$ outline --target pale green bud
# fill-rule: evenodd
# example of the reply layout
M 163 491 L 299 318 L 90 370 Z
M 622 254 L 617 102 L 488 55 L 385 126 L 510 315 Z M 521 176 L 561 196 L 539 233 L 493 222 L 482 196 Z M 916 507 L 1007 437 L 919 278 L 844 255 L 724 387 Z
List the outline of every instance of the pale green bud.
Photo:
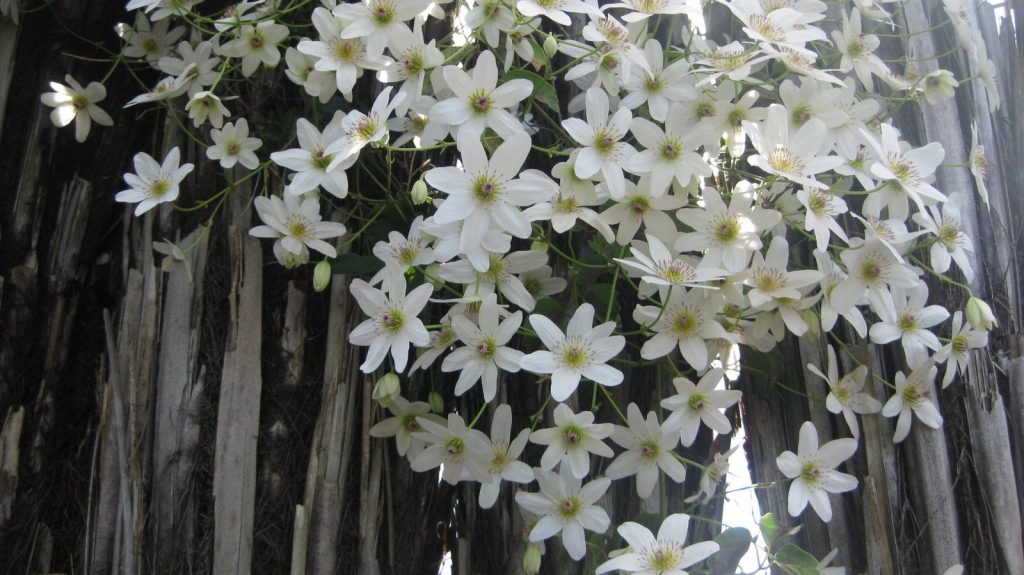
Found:
M 546 38 L 543 44 L 543 49 L 546 55 L 550 58 L 554 57 L 557 52 L 558 43 L 554 36 L 549 34 Z
M 412 201 L 414 205 L 421 205 L 429 199 L 429 190 L 427 184 L 421 179 L 415 182 L 410 192 Z
M 439 276 L 439 264 L 434 263 L 427 266 L 423 271 L 425 280 L 437 290 L 441 289 L 445 285 L 445 281 Z
M 537 251 L 543 253 L 547 253 L 549 247 L 547 243 L 540 241 L 533 241 L 530 247 L 531 251 Z
M 435 413 L 440 414 L 444 411 L 444 402 L 443 398 L 440 393 L 432 390 L 428 396 L 428 402 L 430 406 L 430 410 Z
M 801 316 L 808 327 L 807 335 L 813 338 L 817 338 L 820 334 L 820 325 L 817 313 L 813 309 L 808 309 L 801 312 Z
M 524 570 L 527 575 L 535 575 L 539 572 L 542 560 L 539 546 L 535 544 L 531 543 L 527 548 L 523 558 L 523 566 Z
M 400 385 L 400 381 L 397 375 L 393 373 L 388 373 L 377 382 L 372 393 L 372 398 L 378 402 L 383 407 L 388 407 L 400 394 L 401 390 Z
M 971 297 L 967 303 L 965 313 L 967 320 L 974 328 L 979 330 L 988 331 L 997 326 L 998 323 L 989 305 L 984 301 L 975 297 Z
M 313 287 L 316 292 L 322 292 L 329 286 L 332 276 L 332 270 L 330 262 L 326 259 L 321 261 L 314 267 L 313 283 Z

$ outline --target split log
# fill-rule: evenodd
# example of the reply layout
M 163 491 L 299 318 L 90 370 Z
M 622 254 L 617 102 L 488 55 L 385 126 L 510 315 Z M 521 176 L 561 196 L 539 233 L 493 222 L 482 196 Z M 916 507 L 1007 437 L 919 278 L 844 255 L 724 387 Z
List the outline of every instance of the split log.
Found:
M 230 201 L 232 218 L 228 236 L 232 257 L 232 288 L 229 302 L 231 315 L 222 372 L 218 411 L 213 487 L 215 524 L 213 573 L 247 575 L 252 572 L 252 547 L 256 473 L 256 453 L 262 385 L 261 356 L 262 326 L 262 250 L 258 240 L 249 236 L 251 191 L 248 186 L 233 190 Z
M 197 229 L 180 241 L 181 245 L 194 245 L 188 261 L 167 273 L 166 291 L 163 306 L 154 416 L 151 522 L 156 572 L 172 572 L 192 550 L 195 495 L 190 486 L 199 439 L 198 410 L 203 388 L 199 359 L 203 297 L 208 240 L 205 230 Z
M 17 493 L 19 470 L 19 447 L 24 420 L 25 409 L 20 406 L 16 409 L 8 409 L 0 433 L 0 528 L 4 525 L 11 516 L 12 505 Z

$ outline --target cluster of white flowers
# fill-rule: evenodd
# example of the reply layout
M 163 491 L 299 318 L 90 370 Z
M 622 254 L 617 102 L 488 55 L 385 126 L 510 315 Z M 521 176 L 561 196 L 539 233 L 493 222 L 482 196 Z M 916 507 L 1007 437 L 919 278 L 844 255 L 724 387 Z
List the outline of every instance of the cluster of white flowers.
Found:
M 798 451 L 779 454 L 777 467 L 790 479 L 789 512 L 798 516 L 808 504 L 826 521 L 832 516 L 828 495 L 856 489 L 857 479 L 836 469 L 858 449 L 858 414 L 897 417 L 895 442 L 906 438 L 914 415 L 931 428 L 943 424 L 932 393 L 939 366 L 945 364 L 943 387 L 964 371 L 972 349 L 985 346 L 992 323 L 976 299 L 965 315 L 928 303 L 927 274 L 948 274 L 952 263 L 970 281 L 972 245 L 944 191 L 932 186 L 945 152 L 937 142 L 915 147 L 886 119 L 889 103 L 870 95 L 881 84 L 898 100 L 934 101 L 953 96 L 959 83 L 947 70 L 915 78 L 913 70 L 894 70 L 875 53 L 882 42 L 871 30 L 889 29 L 889 3 L 861 0 L 843 8 L 842 21 L 826 34 L 824 1 L 720 0 L 738 21 L 746 37 L 719 47 L 693 26 L 702 11 L 699 0 L 630 1 L 600 6 L 592 0 L 465 2 L 454 20 L 461 45 L 441 45 L 423 35 L 428 19 L 444 16 L 443 8 L 426 0 L 323 1 L 309 14 L 273 1 L 246 1 L 207 18 L 216 35 L 186 34 L 199 1 L 131 0 L 135 24 L 119 26 L 125 58 L 146 62 L 166 76 L 128 105 L 183 100 L 194 127 L 208 132 L 206 156 L 226 169 L 277 169 L 287 185 L 254 203 L 262 222 L 250 234 L 275 240 L 274 255 L 286 267 L 305 264 L 312 250 L 332 259 L 338 252 L 328 240 L 369 226 L 321 221 L 321 190 L 347 206 L 359 204 L 349 180 L 364 153 L 402 154 L 433 150 L 408 198 L 389 197 L 420 210 L 408 229 L 394 229 L 371 249 L 384 267 L 368 281 L 353 279 L 350 292 L 368 318 L 347 336 L 350 344 L 368 347 L 361 371 L 405 374 L 439 363 L 455 396 L 474 394 L 493 407 L 489 436 L 457 412 L 438 417 L 427 403 L 406 399 L 395 376 L 383 380 L 379 396 L 393 415 L 370 430 L 376 437 L 392 437 L 415 471 L 442 468 L 445 482 L 478 481 L 481 507 L 494 506 L 503 480 L 524 485 L 514 500 L 537 519 L 527 537 L 536 544 L 559 533 L 570 557 L 586 555 L 585 531 L 606 532 L 611 519 L 597 503 L 613 481 L 635 476 L 637 496 L 650 497 L 659 481 L 683 482 L 687 464 L 676 447 L 692 445 L 702 427 L 727 435 L 733 426 L 723 412 L 742 399 L 721 368 L 743 345 L 767 352 L 786 336 L 831 331 L 842 316 L 858 335 L 880 345 L 899 340 L 911 374 L 898 373 L 889 398 L 873 397 L 864 365 L 841 377 L 835 349 L 829 346 L 827 367 L 808 366 L 828 383 L 827 409 L 843 416 L 852 437 L 818 445 L 817 431 L 809 421 L 801 429 Z M 262 163 L 241 103 L 232 103 L 223 80 L 278 67 L 284 51 L 285 75 L 312 100 L 350 109 L 295 121 L 296 147 L 275 151 Z M 686 546 L 688 515 L 670 515 L 657 535 L 630 521 L 617 528 L 630 548 L 597 570 L 676 574 L 718 551 L 713 541 Z M 598 421 L 595 412 L 565 403 L 600 393 L 614 404 L 606 387 L 646 385 L 619 370 L 627 342 L 646 365 L 664 364 L 676 372 L 675 393 L 647 411 L 633 402 L 619 412 L 622 425 Z M 136 215 L 176 198 L 190 169 L 175 147 L 161 164 L 142 152 L 116 201 L 138 203 Z M 107 126 L 112 119 L 95 105 L 106 96 L 100 83 L 83 88 L 71 78 L 43 97 L 59 127 L 76 121 L 76 139 L 85 140 L 92 120 Z M 529 372 L 554 403 L 552 428 L 514 428 L 519 416 L 503 401 L 505 373 Z M 951 21 L 994 107 L 999 100 L 983 41 L 960 0 L 945 0 Z M 725 470 L 725 456 L 707 462 L 695 501 L 711 498 Z M 368 110 L 352 106 L 355 87 L 367 75 L 386 85 Z M 585 269 L 612 279 L 602 302 L 582 277 Z M 973 143 L 970 165 L 985 200 L 983 151 Z M 577 97 L 553 110 L 554 86 L 575 86 Z M 564 314 L 538 304 L 570 288 Z M 594 258 L 575 257 L 573 235 L 587 237 Z M 813 254 L 814 268 L 792 261 L 796 241 Z M 546 447 L 534 465 L 521 460 L 528 442 Z M 552 258 L 566 260 L 578 277 L 555 277 Z M 564 35 L 573 17 L 585 22 L 581 38 Z M 640 303 L 619 313 L 617 289 Z M 652 22 L 682 39 L 667 45 Z M 456 299 L 430 300 L 442 288 Z

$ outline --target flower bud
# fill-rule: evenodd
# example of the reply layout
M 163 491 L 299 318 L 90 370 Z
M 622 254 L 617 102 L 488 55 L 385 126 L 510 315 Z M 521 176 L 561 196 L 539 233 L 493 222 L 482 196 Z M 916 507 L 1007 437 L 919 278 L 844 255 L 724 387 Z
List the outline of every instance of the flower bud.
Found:
M 801 312 L 801 316 L 805 323 L 807 324 L 808 328 L 807 334 L 813 338 L 817 338 L 820 334 L 820 325 L 818 315 L 813 309 L 808 309 Z
M 330 262 L 325 259 L 319 262 L 314 268 L 313 285 L 315 292 L 322 292 L 329 286 L 332 276 L 332 270 Z
M 543 253 L 547 253 L 549 245 L 547 243 L 540 241 L 532 241 L 530 248 L 531 251 L 537 251 Z
M 989 305 L 981 299 L 972 296 L 967 303 L 965 313 L 967 320 L 974 328 L 979 330 L 988 331 L 997 326 L 998 323 Z
M 558 45 L 557 41 L 553 35 L 549 34 L 546 38 L 543 44 L 543 49 L 548 58 L 554 57 L 557 52 Z
M 397 375 L 393 373 L 388 373 L 377 382 L 372 393 L 372 398 L 378 402 L 383 407 L 388 407 L 401 392 L 400 381 Z
M 425 280 L 437 290 L 441 289 L 446 282 L 440 277 L 439 273 L 440 265 L 435 263 L 427 266 L 423 271 Z
M 535 575 L 539 572 L 541 564 L 541 552 L 538 545 L 530 543 L 527 548 L 523 558 L 523 566 L 524 570 L 527 575 Z
M 427 184 L 421 179 L 415 182 L 410 192 L 412 201 L 414 205 L 420 205 L 427 201 L 429 197 L 429 190 Z
M 444 410 L 444 402 L 443 398 L 440 393 L 432 390 L 428 396 L 428 402 L 430 406 L 431 411 L 437 414 L 441 414 Z

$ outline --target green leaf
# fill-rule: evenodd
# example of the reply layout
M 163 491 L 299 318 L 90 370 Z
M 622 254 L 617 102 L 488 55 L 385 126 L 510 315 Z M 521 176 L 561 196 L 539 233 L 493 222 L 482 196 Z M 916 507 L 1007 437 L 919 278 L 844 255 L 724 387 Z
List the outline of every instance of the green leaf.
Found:
M 384 267 L 383 262 L 373 256 L 350 253 L 346 253 L 340 255 L 332 261 L 332 273 L 357 276 L 368 275 L 373 274 Z
M 530 313 L 543 315 L 554 320 L 554 318 L 560 318 L 562 314 L 563 305 L 554 299 L 549 297 L 545 297 L 538 299 L 533 311 Z
M 530 81 L 534 87 L 532 95 L 536 101 L 557 112 L 559 111 L 559 99 L 553 86 L 543 78 L 537 74 L 524 70 L 510 70 L 504 77 L 506 80 L 511 79 L 525 79 Z
M 533 62 L 530 63 L 536 68 L 539 68 L 547 64 L 549 60 L 543 48 L 543 46 L 532 38 L 531 37 L 528 41 L 533 51 Z
M 719 544 L 719 551 L 707 559 L 707 564 L 712 575 L 732 575 L 737 572 L 739 563 L 751 544 L 752 538 L 749 530 L 742 528 L 731 528 L 724 531 L 713 540 Z
M 820 575 L 818 568 L 819 563 L 817 559 L 801 548 L 793 544 L 787 544 L 781 548 L 775 553 L 774 558 L 775 562 L 780 566 L 790 571 L 799 575 Z
M 773 513 L 767 513 L 760 519 L 759 524 L 760 531 L 765 544 L 769 549 L 775 540 L 781 529 Z

